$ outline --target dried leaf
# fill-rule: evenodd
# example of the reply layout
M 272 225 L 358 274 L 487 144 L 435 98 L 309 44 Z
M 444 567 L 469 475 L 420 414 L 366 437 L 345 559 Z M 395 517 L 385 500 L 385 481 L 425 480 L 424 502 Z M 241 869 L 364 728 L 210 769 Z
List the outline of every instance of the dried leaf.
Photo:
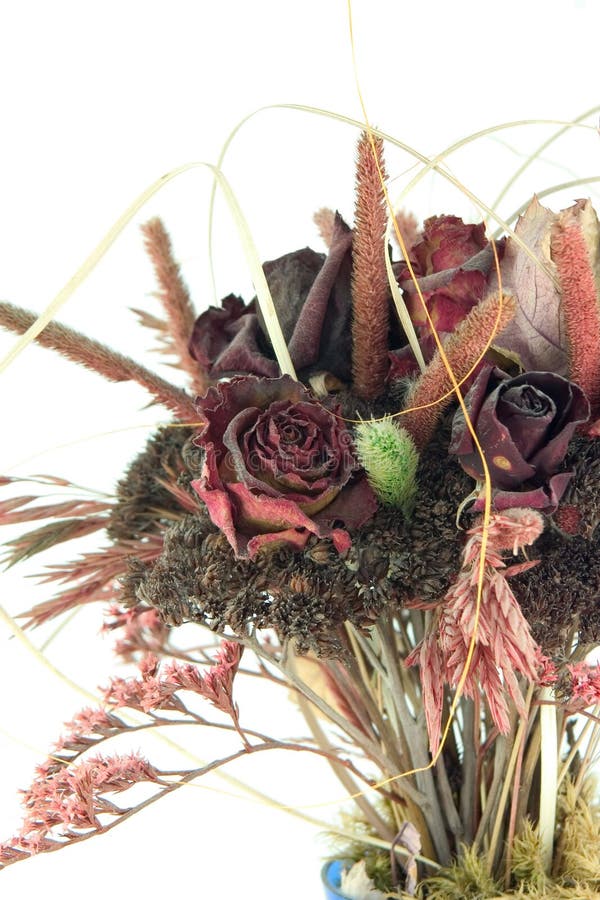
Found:
M 34 497 L 20 497 L 0 503 L 0 525 L 13 525 L 18 523 L 37 520 L 45 518 L 84 518 L 90 515 L 102 512 L 111 508 L 115 504 L 108 502 L 75 500 L 52 504 L 46 504 L 10 512 L 10 510 L 24 505 L 32 500 L 39 499 Z
M 82 554 L 78 559 L 66 564 L 48 566 L 45 574 L 39 578 L 41 583 L 56 582 L 70 586 L 60 592 L 54 597 L 37 605 L 25 612 L 21 613 L 21 617 L 26 619 L 25 627 L 37 627 L 46 621 L 64 613 L 77 606 L 97 601 L 108 602 L 115 600 L 120 596 L 122 589 L 119 580 L 127 570 L 128 559 L 135 557 L 143 563 L 153 561 L 159 556 L 163 546 L 163 535 L 146 535 L 142 541 L 119 541 L 101 550 Z
M 49 523 L 6 543 L 7 552 L 2 561 L 8 567 L 44 551 L 60 543 L 92 533 L 106 526 L 106 518 L 102 516 L 91 517 L 85 518 L 69 518 Z
M 555 274 L 556 269 L 551 257 L 550 249 L 551 229 L 556 220 L 556 214 L 541 205 L 535 196 L 524 214 L 519 218 L 515 231 L 543 267 L 536 262 L 512 239 L 508 239 L 502 265 L 502 289 L 514 295 L 517 301 L 517 309 L 515 317 L 496 339 L 494 343 L 498 349 L 517 354 L 524 369 L 531 371 L 551 371 L 564 376 L 568 376 L 568 363 L 564 323 L 561 311 L 560 294 L 557 281 L 549 276 L 544 268 Z
M 403 865 L 405 870 L 406 876 L 404 888 L 405 892 L 411 896 L 415 895 L 417 887 L 418 873 L 417 865 L 415 857 L 421 852 L 422 846 L 420 833 L 412 823 L 405 821 L 402 825 L 398 834 L 393 843 L 393 846 L 399 846 L 405 848 L 409 854 Z M 397 886 L 398 882 L 397 873 L 394 868 L 395 864 L 395 856 L 392 854 L 394 878 L 394 882 Z

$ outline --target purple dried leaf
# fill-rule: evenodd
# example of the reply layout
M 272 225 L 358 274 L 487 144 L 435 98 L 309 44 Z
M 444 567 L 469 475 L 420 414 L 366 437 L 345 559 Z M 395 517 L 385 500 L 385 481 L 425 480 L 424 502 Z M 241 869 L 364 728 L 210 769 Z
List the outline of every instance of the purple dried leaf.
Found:
M 494 346 L 512 356 L 517 355 L 524 370 L 548 370 L 564 376 L 568 376 L 568 366 L 566 337 L 561 307 L 561 297 L 556 278 L 556 268 L 551 258 L 550 244 L 552 227 L 557 217 L 534 197 L 524 214 L 519 219 L 514 231 L 531 251 L 535 260 L 510 237 L 507 242 L 501 269 L 503 290 L 513 294 L 517 301 L 517 310 L 514 318 L 494 341 Z

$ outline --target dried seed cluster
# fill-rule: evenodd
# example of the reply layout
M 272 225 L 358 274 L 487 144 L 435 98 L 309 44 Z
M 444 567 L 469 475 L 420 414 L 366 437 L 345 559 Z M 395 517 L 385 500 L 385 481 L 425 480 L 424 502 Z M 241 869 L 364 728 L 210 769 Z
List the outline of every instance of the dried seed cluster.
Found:
M 194 432 L 191 428 L 166 428 L 160 430 L 149 439 L 144 450 L 134 459 L 117 485 L 116 491 L 118 500 L 111 513 L 108 534 L 113 540 L 136 539 L 148 533 L 156 533 L 160 523 L 165 521 L 164 513 L 181 514 L 181 507 L 174 495 L 161 484 L 159 478 L 175 484 L 183 475 L 182 482 L 189 481 L 188 467 L 183 458 L 185 444 Z

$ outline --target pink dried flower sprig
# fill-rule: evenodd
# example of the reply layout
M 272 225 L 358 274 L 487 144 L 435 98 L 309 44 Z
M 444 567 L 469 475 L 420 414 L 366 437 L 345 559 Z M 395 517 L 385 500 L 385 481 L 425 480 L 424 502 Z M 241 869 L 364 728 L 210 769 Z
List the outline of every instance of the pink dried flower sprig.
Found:
M 140 678 L 113 678 L 102 692 L 104 701 L 116 709 L 126 707 L 148 713 L 159 709 L 189 712 L 176 693 L 181 690 L 190 691 L 208 700 L 213 706 L 231 717 L 237 729 L 239 729 L 238 709 L 233 699 L 233 685 L 243 651 L 243 645 L 233 641 L 223 641 L 214 663 L 204 674 L 197 664 L 182 663 L 172 660 L 161 667 L 158 658 L 150 652 L 139 664 Z
M 152 654 L 148 654 L 140 663 L 141 678 L 129 678 L 113 677 L 107 687 L 102 689 L 103 700 L 113 708 L 126 708 L 134 709 L 147 713 L 160 709 L 184 711 L 186 707 L 174 696 L 178 688 L 166 682 L 158 675 L 158 659 Z
M 591 706 L 600 705 L 600 664 L 591 665 L 584 661 L 572 664 L 568 664 L 566 668 L 570 678 L 570 695 L 569 707 L 579 710 L 584 710 Z
M 60 836 L 65 837 L 82 829 L 101 830 L 102 824 L 99 815 L 106 813 L 114 816 L 124 811 L 103 795 L 110 793 L 120 793 L 141 782 L 163 783 L 157 770 L 145 759 L 137 754 L 133 753 L 124 756 L 91 757 L 72 767 L 62 766 L 52 773 L 43 766 L 38 769 L 37 777 L 24 795 L 25 817 L 19 835 L 20 840 L 44 837 L 56 826 L 60 826 Z
M 423 700 L 431 751 L 436 754 L 441 740 L 445 685 L 456 688 L 464 674 L 473 637 L 474 649 L 463 687 L 464 694 L 469 697 L 482 696 L 486 699 L 493 721 L 501 733 L 508 733 L 510 726 L 506 693 L 510 696 L 520 714 L 525 715 L 525 706 L 517 678 L 519 674 L 538 684 L 543 653 L 531 636 L 530 628 L 507 581 L 507 577 L 524 571 L 536 563 L 530 562 L 507 566 L 501 552 L 510 547 L 513 553 L 534 542 L 544 529 L 542 516 L 534 510 L 520 509 L 493 516 L 487 529 L 481 524 L 470 530 L 463 554 L 463 564 L 457 580 L 434 615 L 424 639 L 406 659 L 406 666 L 419 664 Z M 477 619 L 477 599 L 484 531 L 488 531 L 479 615 Z
M 62 760 L 66 763 L 87 750 L 94 745 L 121 732 L 125 726 L 124 722 L 115 715 L 100 707 L 86 707 L 77 713 L 69 722 L 65 723 L 65 732 L 55 744 L 51 762 L 60 765 Z
M 233 700 L 233 687 L 234 679 L 239 667 L 243 651 L 243 645 L 233 641 L 223 641 L 220 649 L 216 655 L 214 664 L 204 674 L 200 674 L 200 668 L 196 665 L 187 663 L 183 664 L 173 660 L 165 665 L 164 672 L 164 678 L 174 685 L 176 689 L 188 690 L 198 694 L 208 700 L 219 710 L 237 719 L 238 710 Z
M 134 660 L 138 654 L 153 653 L 157 655 L 162 655 L 168 651 L 169 629 L 163 622 L 157 609 L 148 607 L 140 604 L 125 610 L 116 604 L 112 604 L 109 608 L 102 630 L 106 632 L 114 632 L 118 635 L 114 647 L 115 654 L 123 660 L 129 662 Z

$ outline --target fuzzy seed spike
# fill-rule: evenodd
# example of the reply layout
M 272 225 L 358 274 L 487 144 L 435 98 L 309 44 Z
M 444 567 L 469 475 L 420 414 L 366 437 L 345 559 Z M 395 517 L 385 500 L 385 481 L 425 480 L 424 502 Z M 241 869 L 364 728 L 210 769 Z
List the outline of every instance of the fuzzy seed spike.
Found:
M 36 338 L 38 344 L 56 351 L 66 358 L 98 373 L 108 380 L 114 382 L 135 381 L 145 388 L 157 401 L 171 410 L 180 418 L 184 420 L 196 421 L 198 416 L 191 398 L 182 390 L 166 381 L 133 360 L 86 336 L 64 325 L 53 321 L 48 324 Z M 29 311 L 9 303 L 0 303 L 0 326 L 17 334 L 24 334 L 37 319 L 37 315 Z
M 494 335 L 501 332 L 515 315 L 516 305 L 514 298 L 508 295 L 491 294 L 471 310 L 445 342 L 444 351 L 455 378 L 459 383 L 467 376 L 484 354 Z M 403 418 L 403 424 L 420 451 L 429 442 L 443 413 L 453 398 L 453 384 L 438 350 L 426 369 L 414 384 L 407 397 L 405 407 L 409 410 Z
M 188 348 L 196 317 L 187 286 L 182 277 L 179 265 L 175 259 L 169 234 L 160 218 L 156 217 L 141 226 L 145 247 L 154 269 L 159 288 L 157 295 L 161 302 L 167 317 L 169 336 L 169 351 L 175 354 L 181 366 L 190 376 L 194 393 L 203 394 L 207 387 L 206 373 L 201 373 L 199 364 L 190 354 Z
M 413 508 L 417 488 L 416 474 L 419 458 L 413 439 L 404 428 L 398 426 L 390 416 L 380 421 L 363 422 L 356 428 L 355 443 L 358 454 L 373 489 L 383 504 L 400 508 L 407 517 Z
M 597 281 L 598 255 L 597 245 L 600 231 L 596 215 L 589 201 L 578 201 L 575 205 L 561 212 L 552 231 L 551 244 L 552 257 L 556 265 L 562 293 L 562 307 L 566 329 L 569 357 L 570 378 L 581 386 L 590 402 L 593 417 L 600 412 L 600 364 L 598 350 L 600 343 L 600 306 Z
M 372 145 L 368 135 L 363 132 L 358 144 L 356 197 L 352 284 L 353 318 L 352 334 L 353 342 L 353 379 L 355 392 L 364 399 L 373 400 L 383 392 L 385 379 L 388 371 L 389 288 L 386 270 L 384 246 L 387 218 L 385 197 L 381 179 L 385 177 L 382 140 L 374 137 Z

